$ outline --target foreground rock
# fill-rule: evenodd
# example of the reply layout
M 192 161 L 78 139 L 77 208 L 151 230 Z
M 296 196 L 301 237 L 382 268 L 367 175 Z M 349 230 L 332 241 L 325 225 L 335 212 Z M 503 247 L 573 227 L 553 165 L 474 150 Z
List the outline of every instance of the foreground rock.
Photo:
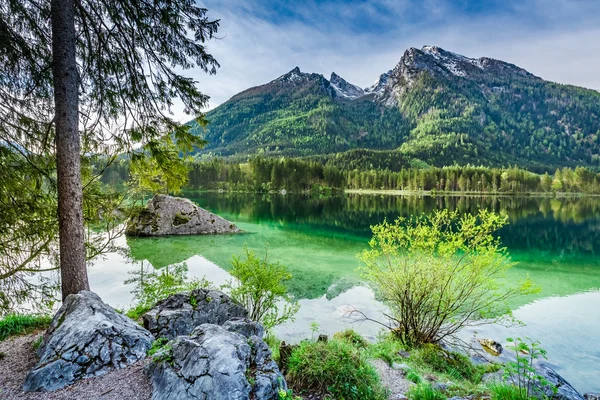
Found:
M 235 302 L 225 294 L 219 291 L 203 289 L 197 289 L 190 292 L 179 293 L 171 296 L 161 301 L 147 313 L 143 315 L 144 327 L 148 330 L 157 338 L 166 338 L 170 340 L 181 335 L 188 335 L 198 326 L 202 324 L 212 324 L 221 325 L 232 318 L 248 316 L 245 308 Z
M 240 233 L 236 225 L 222 218 L 199 207 L 191 201 L 187 199 L 163 195 L 155 195 L 148 203 L 146 207 L 137 214 L 131 217 L 127 224 L 126 235 L 145 236 L 186 235 Z
M 196 328 L 190 336 L 180 336 L 155 355 L 153 362 L 146 369 L 153 386 L 153 400 L 185 400 L 189 399 L 222 400 L 277 400 L 279 388 L 286 389 L 285 381 L 277 366 L 271 357 L 271 351 L 262 339 L 262 326 L 247 320 L 236 319 L 221 326 L 210 324 L 204 324 Z
M 123 368 L 144 358 L 154 339 L 150 333 L 128 318 L 118 313 L 103 302 L 97 294 L 87 291 L 83 291 L 78 294 L 68 296 L 54 318 L 44 337 L 43 341 L 37 352 L 40 359 L 25 379 L 24 391 L 50 391 L 60 389 L 81 379 L 105 374 L 111 370 Z

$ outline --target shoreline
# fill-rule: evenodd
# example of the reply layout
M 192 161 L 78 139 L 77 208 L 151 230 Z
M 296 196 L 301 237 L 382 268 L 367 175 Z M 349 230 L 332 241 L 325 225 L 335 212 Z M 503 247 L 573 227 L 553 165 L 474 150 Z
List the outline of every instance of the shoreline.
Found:
M 440 191 L 422 190 L 418 191 L 412 190 L 386 189 L 345 189 L 343 193 L 348 194 L 381 195 L 398 196 L 428 196 L 432 197 L 439 196 L 446 196 L 459 197 L 463 196 L 472 197 L 521 197 L 544 198 L 575 198 L 600 197 L 600 194 L 596 194 L 579 192 L 574 193 L 564 192 L 555 193 L 553 192 L 518 192 L 514 193 L 500 192 L 475 192 L 447 191 Z

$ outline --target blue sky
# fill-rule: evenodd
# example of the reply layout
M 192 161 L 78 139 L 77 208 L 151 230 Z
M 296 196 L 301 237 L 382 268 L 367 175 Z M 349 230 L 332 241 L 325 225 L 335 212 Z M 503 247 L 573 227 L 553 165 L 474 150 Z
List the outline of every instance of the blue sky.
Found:
M 201 90 L 211 96 L 211 109 L 240 91 L 270 81 L 297 66 L 303 71 L 323 73 L 327 78 L 332 71 L 359 86 L 368 86 L 382 73 L 394 67 L 407 48 L 434 45 L 471 57 L 489 56 L 516 64 L 545 79 L 600 90 L 600 0 L 489 0 L 479 1 L 457 0 L 379 0 L 371 1 L 309 0 L 305 1 L 245 0 L 202 0 L 201 4 L 209 9 L 210 17 L 222 19 L 218 40 L 211 41 L 207 47 L 222 65 L 215 76 L 208 76 L 198 71 L 191 71 L 191 75 L 198 80 Z

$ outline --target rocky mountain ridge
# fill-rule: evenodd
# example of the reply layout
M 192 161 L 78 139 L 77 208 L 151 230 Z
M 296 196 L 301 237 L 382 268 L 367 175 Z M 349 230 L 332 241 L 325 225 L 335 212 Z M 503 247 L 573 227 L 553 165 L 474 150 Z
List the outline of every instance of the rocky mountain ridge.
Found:
M 471 58 L 433 46 L 406 49 L 395 68 L 382 74 L 371 87 L 363 88 L 349 82 L 334 72 L 328 80 L 322 74 L 302 72 L 298 67 L 268 83 L 243 91 L 207 114 L 210 125 L 205 129 L 193 126 L 209 143 L 200 155 L 244 158 L 258 154 L 269 156 L 309 156 L 338 153 L 354 149 L 387 150 L 401 153 L 404 159 L 436 166 L 463 164 L 498 166 L 516 165 L 537 170 L 547 170 L 561 166 L 600 166 L 600 93 L 594 90 L 548 82 L 513 64 L 487 57 Z

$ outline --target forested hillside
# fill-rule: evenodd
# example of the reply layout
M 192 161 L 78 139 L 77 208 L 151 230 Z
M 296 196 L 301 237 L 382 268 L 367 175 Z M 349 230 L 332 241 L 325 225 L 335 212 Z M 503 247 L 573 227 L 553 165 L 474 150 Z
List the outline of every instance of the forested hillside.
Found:
M 241 160 L 253 155 L 323 156 L 355 149 L 369 149 L 381 151 L 369 153 L 367 162 L 362 151 L 348 153 L 343 157 L 356 156 L 362 159 L 358 163 L 378 163 L 382 158 L 382 150 L 391 151 L 385 157 L 410 165 L 434 165 L 471 164 L 493 166 L 516 165 L 541 172 L 561 166 L 600 166 L 600 92 L 548 82 L 514 65 L 489 58 L 472 59 L 434 47 L 426 46 L 421 49 L 412 48 L 406 51 L 395 68 L 381 77 L 373 86 L 362 90 L 332 73 L 331 81 L 318 74 L 303 73 L 297 68 L 267 84 L 246 90 L 207 114 L 209 124 L 206 128 L 194 127 L 209 143 L 198 156 L 217 155 Z

